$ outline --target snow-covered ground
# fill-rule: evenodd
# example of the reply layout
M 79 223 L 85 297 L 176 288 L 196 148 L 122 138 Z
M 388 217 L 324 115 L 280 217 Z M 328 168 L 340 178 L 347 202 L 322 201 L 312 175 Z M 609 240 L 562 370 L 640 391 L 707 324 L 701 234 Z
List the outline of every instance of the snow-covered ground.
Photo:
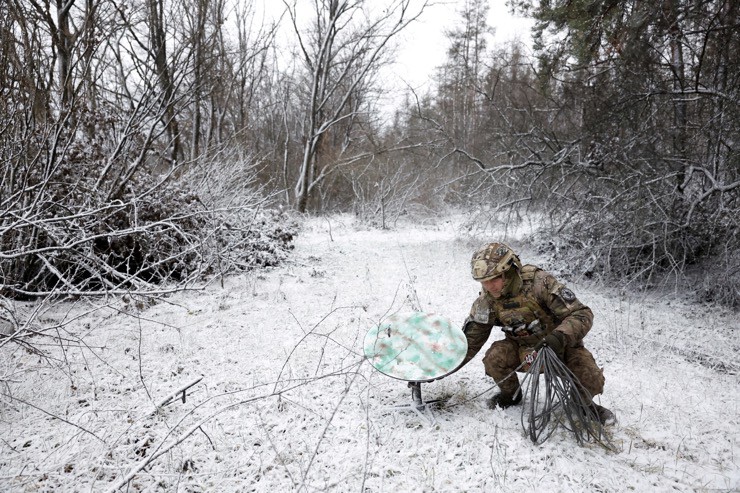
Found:
M 66 348 L 43 346 L 54 358 L 46 359 L 10 343 L 0 348 L 0 491 L 107 491 L 130 478 L 126 491 L 336 491 L 340 492 L 523 491 L 737 491 L 740 487 L 740 425 L 738 359 L 740 324 L 736 313 L 705 305 L 569 284 L 597 316 L 586 343 L 605 370 L 607 384 L 600 402 L 615 411 L 620 421 L 611 431 L 619 452 L 609 452 L 597 445 L 579 446 L 568 432 L 557 433 L 542 445 L 533 445 L 523 432 L 518 408 L 491 411 L 477 395 L 493 386 L 478 357 L 459 372 L 423 387 L 425 398 L 450 398 L 446 407 L 434 411 L 435 424 L 414 413 L 388 409 L 411 401 L 408 387 L 377 372 L 362 357 L 362 341 L 368 329 L 390 313 L 415 309 L 441 314 L 461 325 L 479 288 L 469 276 L 468 262 L 473 250 L 497 233 L 463 233 L 457 218 L 401 225 L 394 231 L 369 230 L 355 225 L 349 216 L 308 219 L 301 230 L 292 261 L 271 270 L 228 278 L 201 291 L 174 294 L 153 305 L 130 300 L 83 300 L 54 305 L 38 319 L 46 325 L 63 322 L 59 331 Z M 546 262 L 517 239 L 528 232 L 521 231 L 509 237 L 525 263 Z M 187 393 L 156 413 L 156 404 L 174 391 L 202 377 Z

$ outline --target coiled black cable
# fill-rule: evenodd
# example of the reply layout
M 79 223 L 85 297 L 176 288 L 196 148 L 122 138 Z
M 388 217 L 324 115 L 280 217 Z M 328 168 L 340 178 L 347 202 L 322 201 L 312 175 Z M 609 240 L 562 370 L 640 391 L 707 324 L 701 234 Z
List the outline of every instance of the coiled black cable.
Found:
M 521 424 L 533 443 L 540 444 L 546 441 L 560 425 L 575 435 L 577 442 L 581 445 L 592 440 L 610 450 L 616 450 L 605 431 L 592 404 L 591 397 L 575 376 L 556 355 L 553 350 L 546 346 L 539 350 L 524 377 L 521 387 L 525 397 L 521 415 Z

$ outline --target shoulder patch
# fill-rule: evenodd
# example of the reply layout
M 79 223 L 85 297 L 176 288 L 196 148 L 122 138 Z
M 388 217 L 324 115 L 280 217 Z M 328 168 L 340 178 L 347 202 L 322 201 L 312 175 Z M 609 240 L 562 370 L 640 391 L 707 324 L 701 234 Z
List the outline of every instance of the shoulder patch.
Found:
M 571 290 L 566 287 L 562 287 L 559 292 L 559 295 L 565 302 L 570 303 L 576 300 L 576 296 L 575 295 Z
M 491 311 L 490 303 L 485 295 L 481 295 L 474 303 L 471 310 L 470 317 L 473 321 L 483 324 L 488 324 Z

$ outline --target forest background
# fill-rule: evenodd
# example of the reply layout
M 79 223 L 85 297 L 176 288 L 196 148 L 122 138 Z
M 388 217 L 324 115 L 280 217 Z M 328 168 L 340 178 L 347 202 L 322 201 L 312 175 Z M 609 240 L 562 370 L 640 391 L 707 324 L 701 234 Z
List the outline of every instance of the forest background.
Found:
M 452 207 L 501 224 L 534 211 L 547 218 L 541 233 L 557 254 L 566 255 L 578 276 L 606 278 L 641 288 L 667 285 L 694 293 L 702 300 L 739 305 L 740 254 L 738 232 L 740 101 L 740 8 L 736 2 L 672 0 L 651 3 L 620 0 L 508 2 L 513 12 L 534 19 L 532 51 L 516 41 L 489 47 L 488 1 L 466 0 L 444 34 L 449 45 L 433 86 L 419 93 L 410 86 L 391 118 L 377 107 L 386 88 L 380 74 L 391 61 L 395 41 L 431 6 L 424 0 L 283 2 L 284 14 L 268 24 L 254 2 L 223 0 L 158 0 L 64 1 L 12 0 L 0 6 L 2 41 L 0 48 L 0 146 L 2 182 L 0 189 L 0 295 L 9 298 L 162 290 L 163 280 L 185 285 L 207 275 L 272 263 L 262 236 L 290 239 L 289 226 L 275 216 L 277 210 L 320 214 L 345 210 L 385 228 L 404 214 L 436 213 Z M 287 47 L 275 39 L 287 29 L 293 42 Z
M 403 37 L 434 5 L 426 0 L 286 0 L 274 21 L 263 15 L 261 3 L 244 0 L 9 0 L 0 3 L 0 315 L 1 372 L 4 460 L 26 448 L 13 424 L 30 431 L 22 417 L 36 412 L 98 438 L 77 424 L 97 391 L 95 384 L 84 397 L 70 367 L 102 365 L 90 374 L 99 376 L 117 362 L 91 341 L 87 317 L 91 312 L 133 314 L 133 330 L 105 332 L 113 338 L 138 334 L 138 375 L 149 399 L 141 362 L 143 331 L 141 313 L 171 293 L 229 283 L 229 274 L 275 266 L 291 255 L 296 233 L 324 216 L 332 244 L 332 215 L 349 213 L 357 223 L 383 234 L 402 222 L 442 223 L 453 214 L 469 232 L 497 232 L 502 238 L 523 223 L 537 225 L 524 246 L 552 263 L 567 281 L 603 283 L 631 296 L 654 290 L 699 302 L 695 329 L 670 333 L 670 341 L 688 352 L 687 339 L 718 341 L 722 353 L 731 352 L 732 329 L 712 316 L 740 308 L 740 3 L 729 0 L 597 0 L 509 1 L 510 10 L 533 21 L 531 46 L 513 41 L 492 45 L 487 0 L 464 0 L 443 33 L 448 48 L 430 86 L 405 88 L 389 112 L 387 70 Z M 57 405 L 82 413 L 72 420 L 59 408 L 22 398 L 41 374 L 52 388 L 61 374 L 73 381 Z M 729 382 L 736 371 L 725 357 L 712 363 Z M 84 299 L 87 313 L 58 307 Z M 319 280 L 331 274 L 306 266 L 308 278 Z M 14 481 L 23 476 L 23 464 L 10 473 L 0 479 Z M 53 470 L 83 475 L 61 462 Z M 735 402 L 724 388 L 715 393 Z M 310 254 L 300 261 L 321 263 Z M 647 329 L 662 325 L 656 316 Z

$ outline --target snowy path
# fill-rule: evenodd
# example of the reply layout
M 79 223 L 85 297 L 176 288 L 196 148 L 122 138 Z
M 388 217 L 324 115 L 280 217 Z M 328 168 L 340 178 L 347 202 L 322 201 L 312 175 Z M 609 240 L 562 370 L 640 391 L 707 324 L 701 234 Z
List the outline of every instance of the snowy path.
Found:
M 370 326 L 391 312 L 414 309 L 435 312 L 461 324 L 479 288 L 468 276 L 469 254 L 484 240 L 461 236 L 454 221 L 407 226 L 391 232 L 357 229 L 348 217 L 309 220 L 297 240 L 294 261 L 270 271 L 231 278 L 202 292 L 180 293 L 148 308 L 118 301 L 102 308 L 85 301 L 57 306 L 46 317 L 50 322 L 65 314 L 69 335 L 82 336 L 89 347 L 52 348 L 54 369 L 36 356 L 7 344 L 0 354 L 5 389 L 0 414 L 0 491 L 105 491 L 130 472 L 134 477 L 129 491 L 354 491 L 358 492 L 515 491 L 537 487 L 540 491 L 737 491 L 740 487 L 740 415 L 738 407 L 737 315 L 714 308 L 621 295 L 570 285 L 595 312 L 596 322 L 586 341 L 608 378 L 601 402 L 615 411 L 620 421 L 612 437 L 622 450 L 611 454 L 596 446 L 579 447 L 568 433 L 557 434 L 542 446 L 533 446 L 522 432 L 518 409 L 489 411 L 483 399 L 469 399 L 491 387 L 479 357 L 453 376 L 424 386 L 425 398 L 447 397 L 456 405 L 436 411 L 434 427 L 414 414 L 390 411 L 386 407 L 411 401 L 406 385 L 375 372 L 361 357 L 362 338 Z M 155 402 L 201 375 L 204 379 L 190 390 L 185 404 L 178 400 L 159 413 L 152 413 Z M 537 263 L 543 260 L 524 250 L 522 261 Z

